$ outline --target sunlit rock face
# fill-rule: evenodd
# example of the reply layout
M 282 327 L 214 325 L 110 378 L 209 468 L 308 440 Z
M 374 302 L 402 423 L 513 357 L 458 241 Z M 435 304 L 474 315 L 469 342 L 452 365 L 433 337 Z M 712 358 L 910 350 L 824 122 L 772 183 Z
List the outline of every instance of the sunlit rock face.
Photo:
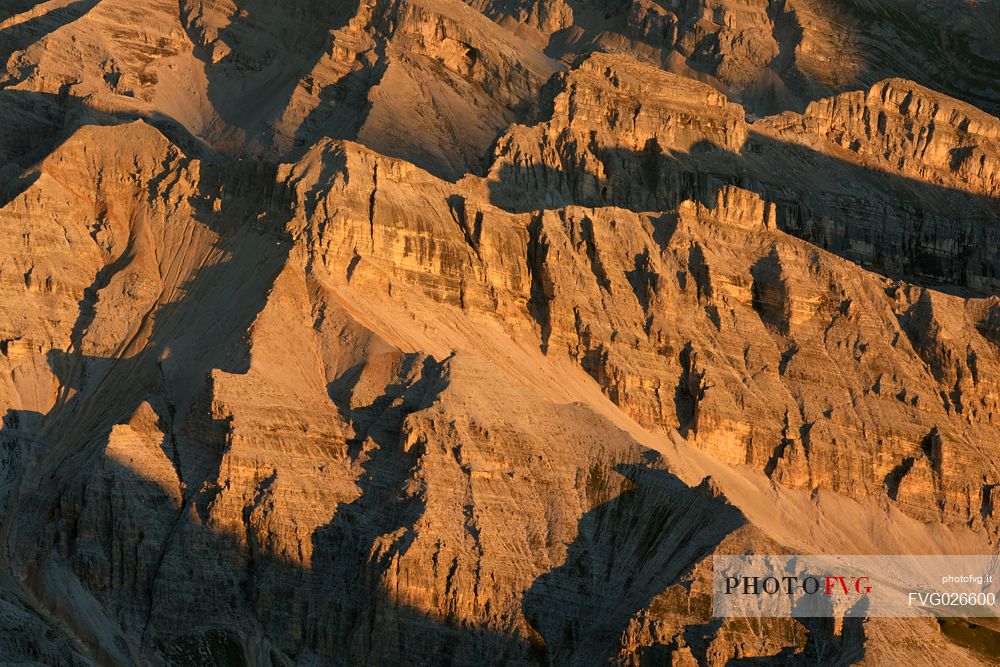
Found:
M 948 9 L 942 3 L 457 0 L 127 3 L 116 0 L 32 3 L 0 0 L 0 417 L 0 662 L 71 665 L 692 664 L 798 660 L 822 664 L 979 664 L 987 658 L 927 621 L 871 619 L 862 623 L 712 619 L 713 553 L 980 553 L 996 551 L 1000 476 L 1000 132 L 995 13 L 987 2 Z

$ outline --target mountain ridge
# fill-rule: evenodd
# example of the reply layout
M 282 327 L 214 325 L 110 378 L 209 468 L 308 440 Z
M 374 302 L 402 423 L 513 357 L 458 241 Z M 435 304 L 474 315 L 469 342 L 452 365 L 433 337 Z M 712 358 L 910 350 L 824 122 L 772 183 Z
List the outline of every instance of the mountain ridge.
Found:
M 59 1 L 4 10 L 0 44 L 11 49 L 0 104 L 12 120 L 0 138 L 0 409 L 0 554 L 0 658 L 54 664 L 725 664 L 730 660 L 981 664 L 983 655 L 950 639 L 932 619 L 800 620 L 711 618 L 711 557 L 731 553 L 991 553 L 995 552 L 1000 335 L 996 230 L 1000 214 L 1000 119 L 904 77 L 887 78 L 760 118 L 737 100 L 735 57 L 728 82 L 696 80 L 615 33 L 618 25 L 647 41 L 690 11 L 705 35 L 745 32 L 750 44 L 791 8 L 805 16 L 812 3 L 734 3 L 428 2 L 299 3 L 281 10 L 263 1 L 125 5 L 113 0 L 82 5 Z M 584 53 L 588 39 L 626 52 Z M 778 48 L 764 70 L 791 66 Z M 214 85 L 234 112 L 211 100 Z

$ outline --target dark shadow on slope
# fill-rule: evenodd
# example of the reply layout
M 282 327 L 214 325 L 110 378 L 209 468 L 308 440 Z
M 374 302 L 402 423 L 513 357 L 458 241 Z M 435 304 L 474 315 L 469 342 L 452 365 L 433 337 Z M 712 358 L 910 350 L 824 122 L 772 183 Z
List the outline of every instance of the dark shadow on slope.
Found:
M 540 325 L 540 348 L 543 353 L 547 354 L 551 332 L 551 320 L 549 312 L 549 302 L 552 298 L 550 280 L 546 270 L 546 261 L 549 250 L 549 242 L 544 233 L 542 215 L 535 215 L 528 226 L 527 264 L 530 274 L 530 296 L 527 306 L 532 317 Z
M 247 516 L 256 506 L 249 503 L 244 511 L 248 527 L 246 538 L 206 526 L 155 481 L 144 477 L 126 461 L 101 458 L 76 471 L 75 482 L 59 494 L 59 508 L 50 519 L 62 544 L 54 547 L 61 565 L 46 565 L 51 575 L 63 571 L 79 578 L 101 606 L 100 612 L 81 619 L 66 604 L 59 612 L 99 664 L 129 663 L 126 636 L 144 661 L 153 661 L 158 653 L 170 664 L 201 667 L 258 665 L 264 655 L 275 665 L 293 665 L 305 660 L 319 664 L 384 665 L 542 664 L 536 648 L 517 637 L 439 617 L 399 601 L 384 587 L 382 577 L 413 536 L 413 525 L 424 507 L 420 496 L 401 498 L 402 486 L 412 475 L 410 463 L 398 458 L 399 435 L 365 467 L 359 500 L 339 506 L 332 522 L 314 533 L 312 566 L 305 570 L 272 554 L 272 546 L 257 540 Z M 30 437 L 24 424 L 30 416 L 11 412 L 4 418 L 7 423 L 21 422 L 20 431 L 6 426 L 2 443 Z M 113 627 L 119 651 L 103 650 L 96 627 Z M 151 561 L 168 562 L 173 576 L 187 570 L 186 580 L 169 579 L 147 564 Z M 377 541 L 396 530 L 402 535 L 388 551 L 376 552 Z M 266 502 L 270 478 L 263 481 L 254 503 Z M 135 573 L 134 577 L 119 579 L 117 572 Z M 421 453 L 415 450 L 406 456 L 415 461 Z M 399 474 L 384 475 L 395 465 Z
M 769 18 L 773 23 L 773 37 L 778 46 L 779 52 L 774 58 L 770 66 L 778 75 L 785 74 L 795 63 L 795 52 L 801 43 L 803 36 L 803 28 L 794 10 L 788 11 L 786 0 L 777 0 L 769 3 L 767 13 Z
M 333 2 L 326 0 L 302 0 L 293 8 L 286 8 L 264 0 L 238 0 L 224 27 L 219 30 L 217 40 L 210 40 L 200 22 L 201 15 L 186 3 L 182 4 L 181 20 L 195 48 L 196 55 L 204 61 L 208 80 L 208 98 L 226 126 L 210 133 L 211 142 L 225 153 L 276 156 L 272 124 L 284 113 L 295 90 L 322 57 L 332 50 L 332 32 L 345 26 L 361 5 L 359 1 Z M 220 58 L 213 56 L 212 49 L 224 47 L 229 51 Z M 301 145 L 308 141 L 301 135 L 295 141 Z
M 0 10 L 0 22 L 5 21 L 17 15 L 30 9 L 34 6 L 38 4 L 37 0 L 6 0 L 3 7 Z
M 23 173 L 18 165 L 12 163 L 8 163 L 0 168 L 0 208 L 4 207 L 23 193 L 33 185 L 39 177 L 40 173 Z
M 697 354 L 693 349 L 692 344 L 688 341 L 677 356 L 682 371 L 674 391 L 674 404 L 679 423 L 678 431 L 685 439 L 690 434 L 697 435 L 698 431 L 699 409 L 701 403 L 704 399 L 706 391 L 712 387 L 705 382 L 705 370 L 698 367 Z
M 378 84 L 385 72 L 387 65 L 384 40 L 376 37 L 375 60 L 371 63 L 361 63 L 334 83 L 323 88 L 318 95 L 319 103 L 306 117 L 296 132 L 292 154 L 299 155 L 307 149 L 321 136 L 337 139 L 355 139 L 370 111 L 369 90 Z
M 220 259 L 196 269 L 175 300 L 158 304 L 136 323 L 147 337 L 135 351 L 123 339 L 116 358 L 98 358 L 81 353 L 84 331 L 92 323 L 102 292 L 120 272 L 128 270 L 132 258 L 129 250 L 99 273 L 83 297 L 69 352 L 53 350 L 47 356 L 61 387 L 54 406 L 45 416 L 10 414 L 1 438 L 33 463 L 24 469 L 3 533 L 14 563 L 31 563 L 53 545 L 37 537 L 38 522 L 55 521 L 58 530 L 50 536 L 75 539 L 79 530 L 72 515 L 73 500 L 87 494 L 87 473 L 99 465 L 113 425 L 126 423 L 144 400 L 149 400 L 159 414 L 165 438 L 163 448 L 187 492 L 181 508 L 169 511 L 170 532 L 189 517 L 202 516 L 214 493 L 210 483 L 218 478 L 218 467 L 226 444 L 227 424 L 211 424 L 209 375 L 213 369 L 245 373 L 249 357 L 245 333 L 262 307 L 291 246 L 284 229 L 291 207 L 276 177 L 276 166 L 263 163 L 214 164 L 202 162 L 198 189 L 189 200 L 195 210 L 194 225 L 202 225 L 218 236 L 215 249 Z M 154 580 L 164 554 L 152 550 L 153 565 L 143 565 L 144 574 Z M 148 184 L 150 200 L 164 195 L 158 187 L 172 187 L 156 177 Z M 87 571 L 89 556 L 81 554 L 75 565 Z M 98 654 L 98 662 L 119 662 L 112 654 Z M 209 397 L 189 404 L 190 395 Z M 132 630 L 143 621 L 131 616 Z M 137 532 L 143 536 L 152 526 L 143 526 Z
M 832 157 L 805 146 L 780 141 L 752 132 L 737 154 L 704 140 L 685 152 L 661 152 L 657 146 L 639 152 L 611 147 L 587 149 L 603 164 L 604 178 L 581 172 L 575 155 L 559 155 L 560 167 L 503 164 L 497 179 L 488 182 L 491 203 L 509 211 L 523 212 L 577 205 L 594 207 L 617 206 L 637 211 L 673 211 L 683 200 L 693 200 L 714 208 L 718 191 L 727 184 L 747 189 L 776 204 L 778 228 L 876 272 L 932 288 L 965 294 L 1000 293 L 1000 257 L 993 250 L 1000 245 L 1000 199 L 927 183 Z M 652 168 L 650 150 L 655 150 L 656 169 Z
M 446 3 L 440 7 L 393 2 L 362 3 L 358 1 L 296 0 L 288 11 L 264 0 L 240 0 L 217 37 L 203 25 L 194 0 L 183 0 L 182 20 L 197 55 L 206 65 L 209 99 L 220 118 L 203 135 L 224 154 L 260 156 L 292 163 L 321 138 L 359 140 L 381 154 L 409 161 L 439 178 L 454 181 L 481 168 L 484 151 L 514 122 L 530 116 L 539 83 L 531 69 L 516 63 L 505 48 L 497 52 L 506 62 L 480 64 L 481 50 L 467 43 L 464 58 L 470 69 L 448 65 L 436 51 L 448 42 L 446 24 L 455 19 Z M 411 123 L 412 131 L 385 132 L 366 123 L 375 103 L 381 110 L 376 124 Z M 436 25 L 432 32 L 417 36 L 411 19 L 429 10 L 427 26 Z M 410 105 L 427 128 L 418 128 L 408 116 Z M 382 81 L 390 66 L 398 74 L 390 84 Z M 443 11 L 440 21 L 432 16 Z M 394 42 L 398 30 L 404 33 Z
M 672 59 L 678 59 L 722 89 L 728 63 L 738 71 L 759 66 L 745 61 L 745 49 L 769 48 L 764 32 L 768 29 L 779 52 L 748 87 L 740 90 L 745 81 L 728 89 L 729 95 L 742 97 L 748 110 L 760 115 L 803 110 L 808 103 L 839 92 L 864 89 L 882 78 L 902 77 L 972 104 L 992 114 L 1000 114 L 1000 81 L 996 76 L 1000 63 L 995 56 L 974 47 L 968 35 L 983 34 L 979 46 L 989 43 L 990 29 L 1000 25 L 1000 9 L 992 3 L 971 3 L 952 13 L 956 18 L 949 26 L 933 19 L 934 3 L 916 9 L 878 0 L 833 0 L 824 6 L 804 7 L 809 22 L 827 22 L 851 35 L 845 48 L 858 50 L 858 68 L 835 90 L 798 65 L 797 51 L 805 36 L 797 5 L 790 6 L 783 0 L 769 0 L 764 8 L 768 23 L 741 32 L 742 25 L 726 25 L 732 15 L 718 10 L 708 16 L 700 3 L 654 3 L 654 11 L 637 12 L 637 16 L 627 17 L 635 3 L 619 2 L 600 3 L 572 0 L 567 3 L 573 10 L 573 25 L 553 33 L 545 52 L 551 57 L 569 59 L 597 51 L 626 52 L 668 70 Z M 727 33 L 728 40 L 738 39 L 737 45 L 721 43 L 720 33 Z M 754 29 L 761 29 L 759 43 L 754 42 Z M 657 14 L 657 29 L 652 29 L 651 16 Z
M 100 605 L 100 613 L 72 624 L 91 648 L 99 638 L 86 633 L 99 622 L 131 640 L 145 662 L 157 652 L 173 665 L 258 665 L 265 655 L 271 663 L 457 665 L 480 664 L 593 664 L 615 656 L 628 621 L 683 576 L 745 522 L 740 512 L 717 494 L 708 480 L 692 489 L 665 470 L 639 463 L 591 466 L 584 491 L 594 507 L 579 520 L 577 535 L 563 565 L 539 577 L 523 597 L 523 612 L 539 635 L 533 640 L 426 612 L 401 601 L 387 585 L 401 574 L 399 559 L 411 545 L 425 505 L 425 489 L 418 484 L 425 444 L 411 436 L 407 418 L 431 405 L 449 382 L 448 360 L 405 357 L 399 382 L 386 387 L 391 400 L 352 409 L 344 403 L 358 374 L 350 372 L 331 393 L 365 442 L 355 461 L 360 468 L 357 498 L 338 505 L 331 521 L 312 533 L 312 556 L 306 569 L 279 556 L 254 511 L 268 504 L 282 474 L 280 469 L 261 479 L 242 511 L 245 536 L 215 527 L 162 482 L 147 478 L 120 455 L 143 454 L 140 449 L 117 450 L 117 458 L 97 455 L 65 465 L 69 470 L 48 483 L 58 502 L 37 524 L 31 514 L 16 516 L 16 521 L 51 527 L 29 563 L 49 573 L 33 579 L 37 594 L 62 571 L 81 580 Z M 45 453 L 43 415 L 8 413 L 0 440 L 32 456 Z M 169 413 L 163 410 L 159 424 L 166 453 L 172 437 Z M 113 652 L 94 652 L 99 662 L 123 661 Z M 60 609 L 63 618 L 73 619 L 69 606 Z M 117 423 L 130 419 L 125 409 Z M 100 390 L 82 386 L 82 394 Z M 824 625 L 815 637 L 827 637 Z
M 85 113 L 83 101 L 75 97 L 6 89 L 0 89 L 0 113 L 5 119 L 0 125 L 0 164 L 14 164 L 18 177 L 22 169 L 42 159 L 67 138 L 73 129 L 78 128 Z M 19 191 L 8 191 L 7 201 L 16 197 Z
M 633 615 L 649 606 L 653 598 L 672 585 L 707 555 L 729 534 L 745 523 L 743 515 L 723 498 L 714 493 L 708 480 L 692 489 L 667 471 L 636 465 L 619 465 L 614 470 L 628 481 L 620 495 L 608 494 L 606 485 L 613 480 L 595 468 L 588 483 L 588 497 L 613 496 L 597 504 L 578 521 L 578 537 L 568 548 L 565 564 L 539 577 L 524 595 L 523 608 L 526 617 L 545 642 L 549 664 L 598 664 L 613 659 L 619 650 L 621 637 Z
M 110 113 L 90 107 L 87 99 L 67 94 L 53 94 L 0 88 L 0 115 L 5 119 L 0 125 L 0 204 L 7 203 L 30 184 L 27 179 L 21 177 L 21 171 L 41 161 L 80 128 L 86 125 L 113 126 L 141 120 L 154 127 L 189 156 L 217 160 L 218 154 L 174 119 L 159 113 L 148 115 L 124 112 Z M 13 184 L 19 178 L 20 185 Z M 8 189 L 3 191 L 5 181 Z M 26 174 L 30 179 L 35 174 Z
M 415 381 L 395 387 L 395 400 L 345 411 L 367 443 L 359 458 L 358 499 L 338 505 L 331 521 L 312 534 L 312 558 L 306 570 L 275 555 L 274 546 L 259 539 L 251 517 L 257 507 L 270 501 L 271 488 L 281 480 L 279 470 L 261 482 L 243 511 L 246 536 L 218 530 L 192 510 L 190 497 L 178 504 L 177 496 L 121 459 L 95 455 L 77 465 L 66 462 L 67 474 L 47 484 L 58 502 L 45 517 L 53 532 L 33 548 L 51 576 L 67 570 L 80 579 L 98 602 L 100 611 L 86 618 L 75 616 L 69 604 L 58 611 L 102 664 L 128 662 L 126 643 L 119 638 L 116 651 L 102 644 L 94 628 L 111 626 L 119 637 L 128 638 L 145 662 L 158 653 L 174 665 L 257 665 L 265 656 L 276 666 L 318 661 L 322 664 L 408 664 L 413 665 L 540 664 L 537 648 L 517 637 L 431 614 L 399 601 L 385 586 L 384 576 L 415 538 L 414 528 L 424 509 L 423 489 L 414 486 L 424 445 L 408 447 L 407 415 L 428 407 L 448 384 L 448 363 L 426 358 L 413 369 Z M 31 457 L 45 452 L 31 443 L 45 439 L 44 415 L 10 411 L 5 417 L 0 443 Z M 161 420 L 165 452 L 171 435 L 168 420 Z M 36 578 L 33 593 L 47 592 L 46 577 Z M 93 361 L 90 365 L 121 367 L 121 361 Z M 95 435 L 95 445 L 107 445 L 107 431 Z M 32 521 L 30 516 L 18 515 L 15 522 Z M 126 409 L 116 424 L 129 419 Z M 22 563 L 40 569 L 39 561 Z
M 439 362 L 430 357 L 421 359 L 416 355 L 407 355 L 403 363 L 400 382 L 388 385 L 383 393 L 370 405 L 352 410 L 339 401 L 334 400 L 345 419 L 354 429 L 354 439 L 347 442 L 349 454 L 354 448 L 353 460 L 359 464 L 362 471 L 357 483 L 361 492 L 356 501 L 339 505 L 330 524 L 317 530 L 312 539 L 317 554 L 332 548 L 351 551 L 356 557 L 333 568 L 331 563 L 315 559 L 313 565 L 317 571 L 326 570 L 324 578 L 341 580 L 346 594 L 341 599 L 355 601 L 365 596 L 350 588 L 364 579 L 361 570 L 365 560 L 373 555 L 372 547 L 379 536 L 401 529 L 411 530 L 424 509 L 424 500 L 419 496 L 407 491 L 406 485 L 423 453 L 422 443 L 408 449 L 404 442 L 406 418 L 414 412 L 428 408 L 448 383 L 448 359 Z M 387 559 L 406 550 L 409 541 L 403 540 L 381 557 Z
M 442 664 L 531 659 L 532 648 L 513 636 L 434 617 L 400 602 L 382 588 L 380 577 L 394 555 L 405 552 L 424 501 L 409 488 L 423 446 L 404 446 L 405 416 L 428 405 L 446 382 L 442 364 L 426 359 L 415 383 L 400 385 L 372 405 L 353 410 L 330 389 L 338 408 L 357 430 L 355 457 L 361 470 L 359 499 L 339 506 L 333 521 L 313 534 L 314 557 L 308 572 L 287 564 L 253 539 L 248 514 L 266 500 L 277 474 L 262 480 L 253 503 L 245 508 L 246 540 L 207 528 L 231 425 L 214 422 L 209 371 L 247 372 L 247 329 L 264 303 L 291 244 L 282 229 L 289 208 L 271 166 L 254 163 L 202 164 L 200 189 L 192 198 L 197 220 L 219 235 L 219 253 L 233 258 L 205 266 L 184 286 L 182 296 L 151 311 L 149 339 L 138 354 L 101 359 L 76 352 L 51 352 L 48 359 L 64 390 L 48 415 L 10 413 L 0 434 L 1 441 L 42 464 L 27 471 L 8 536 L 21 566 L 34 567 L 55 553 L 88 587 L 114 619 L 69 617 L 91 647 L 100 642 L 85 629 L 107 622 L 131 639 L 144 656 L 157 649 L 174 664 L 245 664 L 261 658 L 243 652 L 256 641 L 252 633 L 262 625 L 275 640 L 269 651 L 273 664 L 292 664 L 285 647 L 298 647 L 307 661 L 317 654 L 332 662 Z M 113 425 L 126 423 L 144 399 L 154 404 L 164 436 L 163 449 L 187 490 L 178 508 L 156 483 L 101 455 Z M 132 259 L 127 252 L 103 271 L 85 295 L 73 338 L 77 351 L 101 293 Z M 181 613 L 160 608 L 167 588 L 198 594 Z M 160 568 L 180 563 L 188 569 L 186 582 L 161 579 Z M 392 550 L 376 554 L 376 540 L 398 530 L 404 535 Z M 101 649 L 94 654 L 101 663 L 128 661 L 125 654 Z M 135 556 L 136 579 L 125 581 L 113 578 Z M 175 391 L 201 396 L 185 409 L 174 399 Z M 288 626 L 302 603 L 310 609 L 302 626 Z M 218 610 L 199 607 L 202 598 L 227 601 Z M 54 529 L 39 541 L 36 529 L 42 521 Z M 151 185 L 150 200 L 161 195 Z M 215 198 L 226 217 L 216 214 Z
M 449 358 L 441 361 L 419 355 L 404 355 L 398 375 L 399 382 L 391 383 L 372 405 L 351 409 L 342 402 L 345 386 L 331 392 L 340 410 L 353 426 L 361 448 L 357 458 L 361 471 L 357 483 L 360 493 L 356 500 L 338 505 L 330 523 L 313 533 L 312 586 L 321 589 L 317 634 L 325 632 L 324 642 L 338 646 L 350 664 L 395 664 L 401 661 L 420 665 L 505 664 L 510 661 L 531 661 L 532 649 L 523 640 L 446 618 L 438 618 L 395 601 L 385 588 L 385 576 L 416 538 L 416 526 L 425 509 L 425 489 L 415 485 L 426 446 L 420 439 L 410 445 L 409 415 L 428 408 L 448 384 L 450 375 Z
M 218 235 L 216 252 L 227 259 L 201 267 L 182 288 L 178 299 L 160 304 L 144 315 L 138 324 L 147 337 L 137 350 L 130 349 L 129 341 L 122 341 L 116 358 L 97 358 L 81 353 L 81 336 L 93 317 L 94 302 L 101 298 L 101 289 L 114 278 L 113 272 L 128 269 L 128 262 L 112 264 L 84 295 L 70 352 L 50 351 L 48 360 L 62 387 L 54 406 L 34 431 L 34 463 L 21 484 L 19 524 L 25 526 L 53 511 L 51 490 L 67 491 L 79 482 L 77 472 L 91 467 L 100 456 L 112 425 L 126 421 L 144 400 L 151 399 L 168 422 L 166 451 L 179 452 L 176 440 L 191 437 L 184 431 L 187 403 L 176 395 L 204 395 L 212 368 L 244 373 L 248 358 L 246 331 L 262 307 L 291 246 L 283 230 L 289 208 L 275 179 L 275 166 L 256 163 L 224 166 L 202 165 L 200 189 L 191 200 L 196 212 L 195 220 Z M 201 492 L 203 479 L 215 479 L 225 440 L 221 441 L 208 461 L 171 460 L 181 480 L 191 490 L 191 501 Z M 12 536 L 22 558 L 44 545 L 29 544 L 25 535 Z M 221 203 L 225 218 L 216 213 L 207 194 Z M 219 187 L 220 171 L 226 171 L 227 188 Z M 257 219 L 258 228 L 245 222 Z
M 13 53 L 24 49 L 58 29 L 80 18 L 98 4 L 99 0 L 77 0 L 65 6 L 55 8 L 34 18 L 28 19 L 0 31 L 0 66 L 4 66 Z M 14 7 L 9 9 L 0 9 L 0 20 L 29 8 Z M 10 82 L 0 82 L 0 87 L 6 85 Z
M 993 115 L 1000 114 L 1000 80 L 996 75 L 1000 69 L 1000 61 L 976 51 L 967 35 L 951 31 L 961 24 L 962 18 L 950 26 L 941 21 L 935 21 L 929 12 L 935 10 L 934 2 L 914 8 L 897 3 L 874 0 L 835 0 L 835 5 L 852 16 L 859 33 L 859 43 L 865 67 L 856 77 L 860 87 L 866 87 L 879 80 L 891 77 L 902 77 L 976 106 Z M 989 29 L 1000 25 L 1000 8 L 994 3 L 970 3 L 961 9 L 972 12 L 995 13 L 991 21 L 968 20 L 966 29 L 971 33 L 980 30 L 988 36 L 982 43 L 989 43 Z M 953 11 L 951 15 L 958 17 L 961 11 Z M 929 10 L 927 15 L 921 15 L 921 10 Z M 939 11 L 947 5 L 937 5 Z
M 808 631 L 805 647 L 786 647 L 776 655 L 728 660 L 727 667 L 741 667 L 779 665 L 800 667 L 819 665 L 826 667 L 845 667 L 856 664 L 864 658 L 866 634 L 864 624 L 869 604 L 867 599 L 862 599 L 842 618 L 839 628 L 836 619 L 832 617 L 833 606 L 830 600 L 821 600 L 822 610 L 817 609 L 814 602 L 809 602 L 809 609 L 832 616 L 810 617 L 801 617 L 796 620 Z

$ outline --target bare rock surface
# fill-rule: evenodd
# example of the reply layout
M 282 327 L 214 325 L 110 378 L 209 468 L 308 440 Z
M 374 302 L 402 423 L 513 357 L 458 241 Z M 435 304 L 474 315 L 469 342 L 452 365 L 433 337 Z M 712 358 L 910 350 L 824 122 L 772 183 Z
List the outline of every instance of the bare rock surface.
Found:
M 59 665 L 686 664 L 795 660 L 835 664 L 980 664 L 985 657 L 950 640 L 933 621 L 890 619 L 842 622 L 712 619 L 711 556 L 735 553 L 991 553 L 997 549 L 1000 421 L 1000 121 L 996 117 L 990 6 L 887 3 L 444 0 L 139 3 L 52 0 L 1 4 L 0 248 L 0 661 Z M 902 37 L 932 21 L 948 36 L 917 43 Z M 977 57 L 960 77 L 947 74 L 960 47 Z M 923 77 L 918 56 L 943 64 Z M 879 34 L 897 46 L 873 52 Z
M 997 119 L 975 108 L 898 78 L 881 82 L 866 92 L 846 93 L 811 104 L 802 115 L 789 112 L 752 122 L 745 119 L 743 109 L 712 88 L 621 56 L 596 54 L 560 79 L 553 90 L 550 118 L 531 126 L 515 125 L 497 143 L 488 176 L 489 195 L 496 204 L 511 211 L 574 204 L 590 206 L 617 205 L 636 211 L 669 210 L 687 198 L 711 204 L 720 188 L 732 185 L 754 191 L 775 205 L 778 227 L 883 273 L 908 276 L 989 293 L 998 289 L 996 257 L 998 204 Z

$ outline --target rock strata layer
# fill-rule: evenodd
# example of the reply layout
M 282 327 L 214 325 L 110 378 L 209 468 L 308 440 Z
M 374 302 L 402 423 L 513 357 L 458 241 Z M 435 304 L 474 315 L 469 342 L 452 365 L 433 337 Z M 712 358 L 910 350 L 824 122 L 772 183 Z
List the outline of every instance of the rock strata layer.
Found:
M 829 664 L 980 664 L 982 655 L 950 640 L 933 620 L 713 619 L 711 602 L 712 556 L 739 553 L 983 553 L 997 549 L 1000 430 L 1000 121 L 990 114 L 990 90 L 906 79 L 912 68 L 864 51 L 894 12 L 884 3 L 711 3 L 407 0 L 362 3 L 53 2 L 27 7 L 8 2 L 0 14 L 6 76 L 0 91 L 0 250 L 0 661 L 64 665 L 701 664 L 792 659 Z M 971 21 L 987 11 L 967 7 L 946 18 L 979 59 L 997 58 Z M 835 58 L 851 57 L 868 72 L 832 81 Z M 879 15 L 868 33 L 848 30 L 866 10 Z M 911 27 L 944 15 L 925 2 Z

